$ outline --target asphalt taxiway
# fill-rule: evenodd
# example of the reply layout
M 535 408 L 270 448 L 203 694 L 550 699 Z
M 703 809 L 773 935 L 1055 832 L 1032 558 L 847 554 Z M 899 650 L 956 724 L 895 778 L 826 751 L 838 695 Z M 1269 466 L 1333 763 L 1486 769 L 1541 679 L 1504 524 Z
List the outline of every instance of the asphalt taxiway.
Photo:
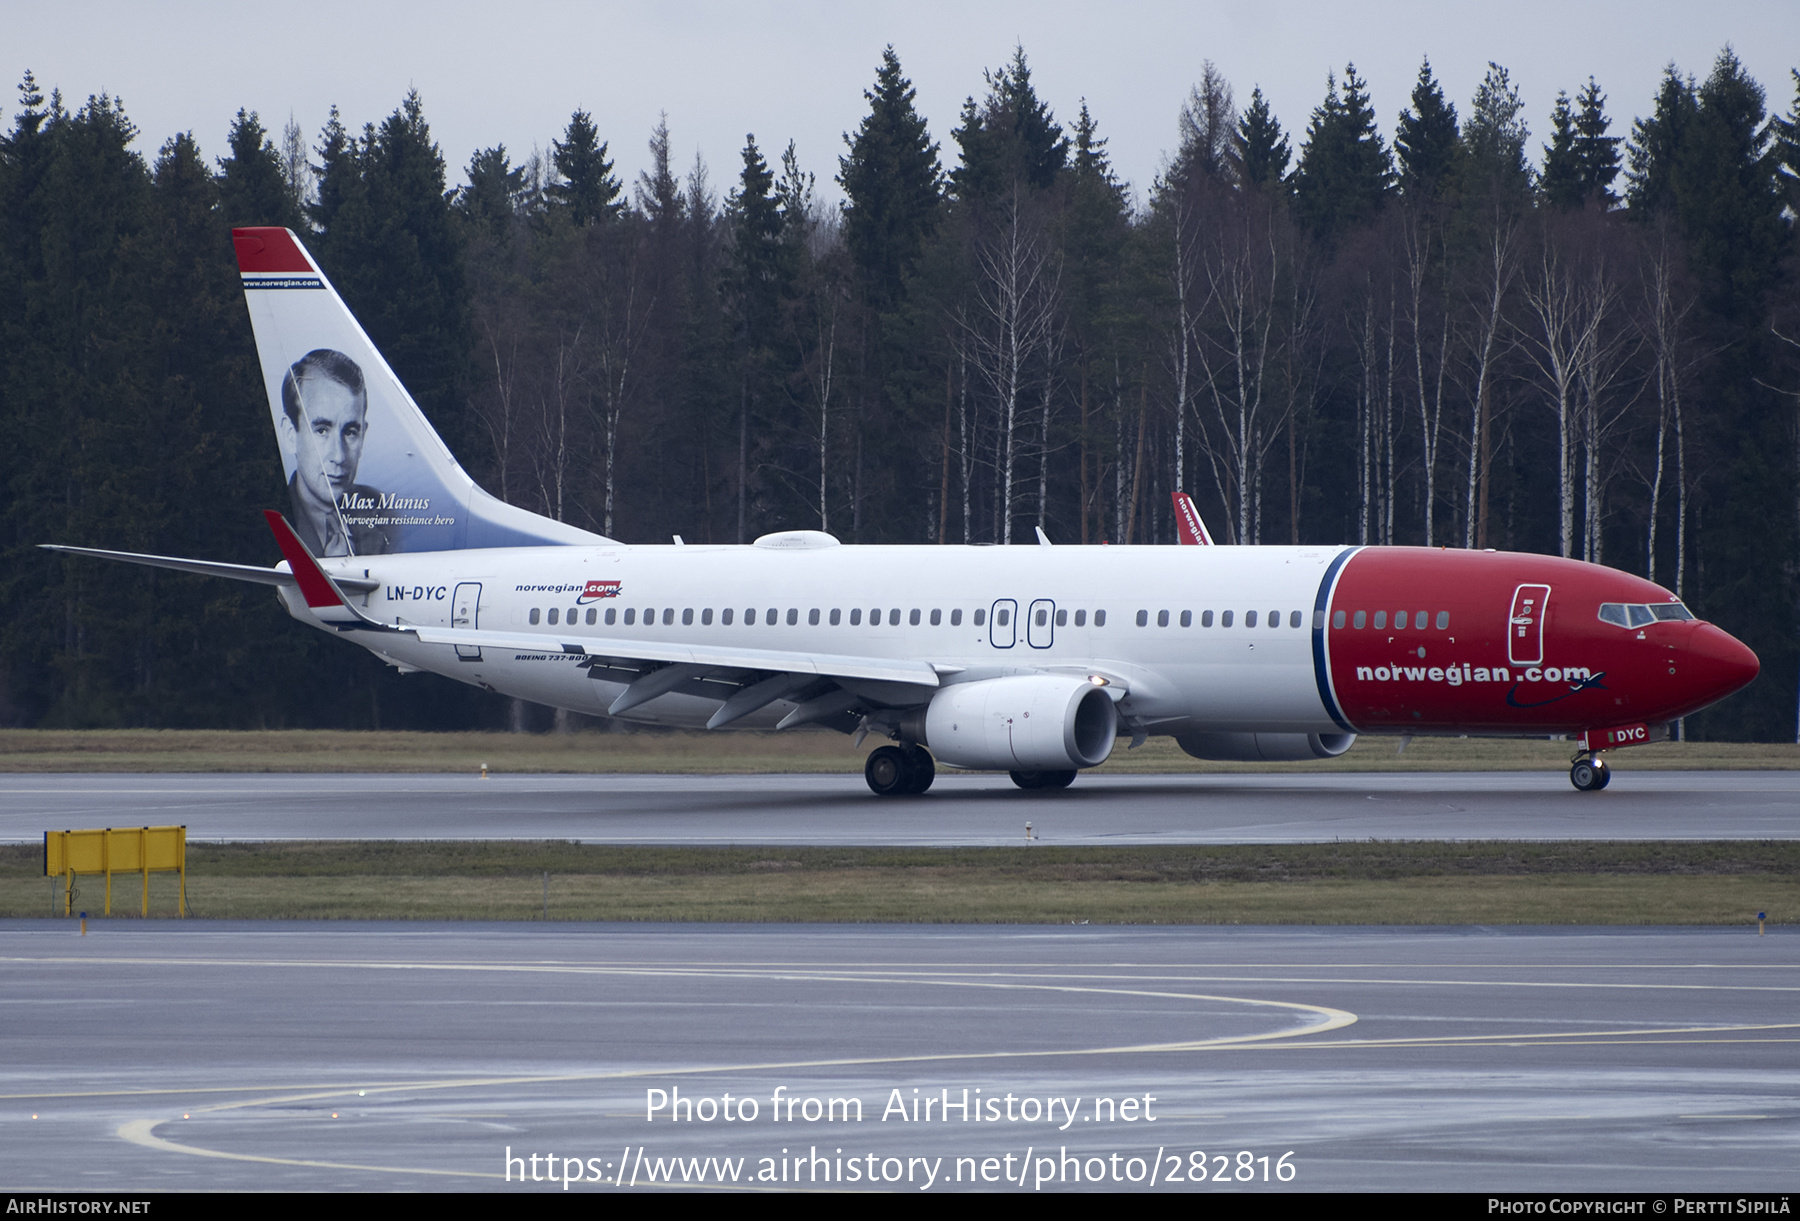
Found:
M 125 922 L 0 921 L 0 1185 L 12 1191 L 295 1190 L 561 1190 L 573 1158 L 578 1191 L 676 1185 L 895 1190 L 1131 1190 L 1777 1191 L 1791 1188 L 1800 1121 L 1800 934 L 1708 929 L 1219 929 L 1017 927 L 193 924 Z M 650 1113 L 656 1092 L 698 1103 L 690 1119 Z
M 982 845 L 1022 842 L 1028 821 L 1036 838 L 1049 843 L 1276 843 L 1345 840 L 1609 840 L 1790 839 L 1800 837 L 1800 772 L 1620 772 L 1604 793 L 1576 793 L 1561 772 L 1246 774 L 1082 777 L 1066 792 L 1022 792 L 1001 775 L 941 775 L 929 793 L 915 798 L 875 798 L 854 775 L 523 775 L 484 779 L 471 775 L 317 775 L 16 775 L 0 791 L 0 841 L 37 841 L 46 829 L 184 823 L 195 840 L 374 839 L 544 839 L 657 844 Z

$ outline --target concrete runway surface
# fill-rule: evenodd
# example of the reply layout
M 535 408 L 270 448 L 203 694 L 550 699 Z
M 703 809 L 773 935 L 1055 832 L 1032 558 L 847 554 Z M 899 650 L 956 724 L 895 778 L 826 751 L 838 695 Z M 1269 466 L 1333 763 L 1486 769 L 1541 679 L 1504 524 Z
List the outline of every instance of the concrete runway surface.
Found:
M 1733 929 L 1357 929 L 810 926 L 151 924 L 0 922 L 0 1186 L 13 1191 L 298 1190 L 561 1191 L 572 1160 L 580 1191 L 659 1185 L 896 1190 L 1125 1190 L 1778 1191 L 1792 1188 L 1800 1116 L 1800 934 Z M 645 1117 L 654 1092 L 699 1103 L 691 1118 Z
M 1022 842 L 1026 822 L 1047 843 L 1263 843 L 1382 839 L 1491 840 L 1793 839 L 1800 835 L 1800 772 L 1636 772 L 1620 769 L 1604 793 L 1577 793 L 1561 772 L 1262 774 L 1080 777 L 1070 790 L 1052 793 L 1019 791 L 1002 775 L 945 775 L 921 798 L 876 799 L 856 775 L 531 775 L 481 779 L 468 775 L 15 775 L 0 790 L 0 841 L 39 841 L 45 829 L 179 823 L 197 840 L 354 839 L 549 839 L 620 843 L 725 844 L 990 845 Z

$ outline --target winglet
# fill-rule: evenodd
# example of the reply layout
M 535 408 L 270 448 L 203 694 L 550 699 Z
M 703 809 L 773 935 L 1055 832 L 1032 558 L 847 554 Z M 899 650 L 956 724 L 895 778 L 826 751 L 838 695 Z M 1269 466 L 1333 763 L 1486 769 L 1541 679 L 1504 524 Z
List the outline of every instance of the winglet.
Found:
M 360 621 L 363 617 L 356 614 L 331 579 L 318 564 L 282 514 L 274 510 L 265 510 L 265 518 L 309 608 L 316 612 L 337 609 L 350 612 L 352 617 Z
M 1172 496 L 1178 529 L 1178 536 L 1180 544 L 1210 546 L 1214 544 L 1190 497 L 1183 492 L 1174 492 Z

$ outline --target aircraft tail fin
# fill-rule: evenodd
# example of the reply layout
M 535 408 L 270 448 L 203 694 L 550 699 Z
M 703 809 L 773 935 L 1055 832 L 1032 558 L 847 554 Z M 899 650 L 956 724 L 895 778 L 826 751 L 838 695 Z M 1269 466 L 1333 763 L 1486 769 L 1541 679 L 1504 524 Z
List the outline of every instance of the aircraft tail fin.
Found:
M 1178 529 L 1178 537 L 1181 544 L 1210 546 L 1215 544 L 1189 495 L 1176 491 L 1172 496 Z
M 610 540 L 506 503 L 486 493 L 466 474 L 296 236 L 284 228 L 233 229 L 233 237 L 272 416 L 288 480 L 294 533 L 314 556 L 334 556 L 501 547 L 595 544 Z

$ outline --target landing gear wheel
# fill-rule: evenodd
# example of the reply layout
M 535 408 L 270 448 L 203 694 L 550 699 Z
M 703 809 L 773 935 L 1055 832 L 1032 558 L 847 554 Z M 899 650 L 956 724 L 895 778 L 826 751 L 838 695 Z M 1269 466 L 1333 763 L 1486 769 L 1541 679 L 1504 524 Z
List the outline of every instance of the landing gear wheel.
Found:
M 910 794 L 922 794 L 930 788 L 935 778 L 935 762 L 927 750 L 915 744 L 899 748 L 907 755 L 908 779 L 904 792 Z
M 1076 770 L 1052 770 L 1050 771 L 1013 771 L 1009 773 L 1012 780 L 1020 788 L 1029 790 L 1042 789 L 1061 789 L 1069 787 L 1077 776 Z
M 1604 762 L 1596 758 L 1588 758 L 1576 759 L 1570 770 L 1570 782 L 1579 791 L 1587 792 L 1598 791 L 1606 788 L 1610 781 L 1610 770 Z
M 907 785 L 912 776 L 908 758 L 900 748 L 893 746 L 883 746 L 870 753 L 865 762 L 865 778 L 871 790 L 878 796 L 890 796 L 902 794 L 908 791 Z

